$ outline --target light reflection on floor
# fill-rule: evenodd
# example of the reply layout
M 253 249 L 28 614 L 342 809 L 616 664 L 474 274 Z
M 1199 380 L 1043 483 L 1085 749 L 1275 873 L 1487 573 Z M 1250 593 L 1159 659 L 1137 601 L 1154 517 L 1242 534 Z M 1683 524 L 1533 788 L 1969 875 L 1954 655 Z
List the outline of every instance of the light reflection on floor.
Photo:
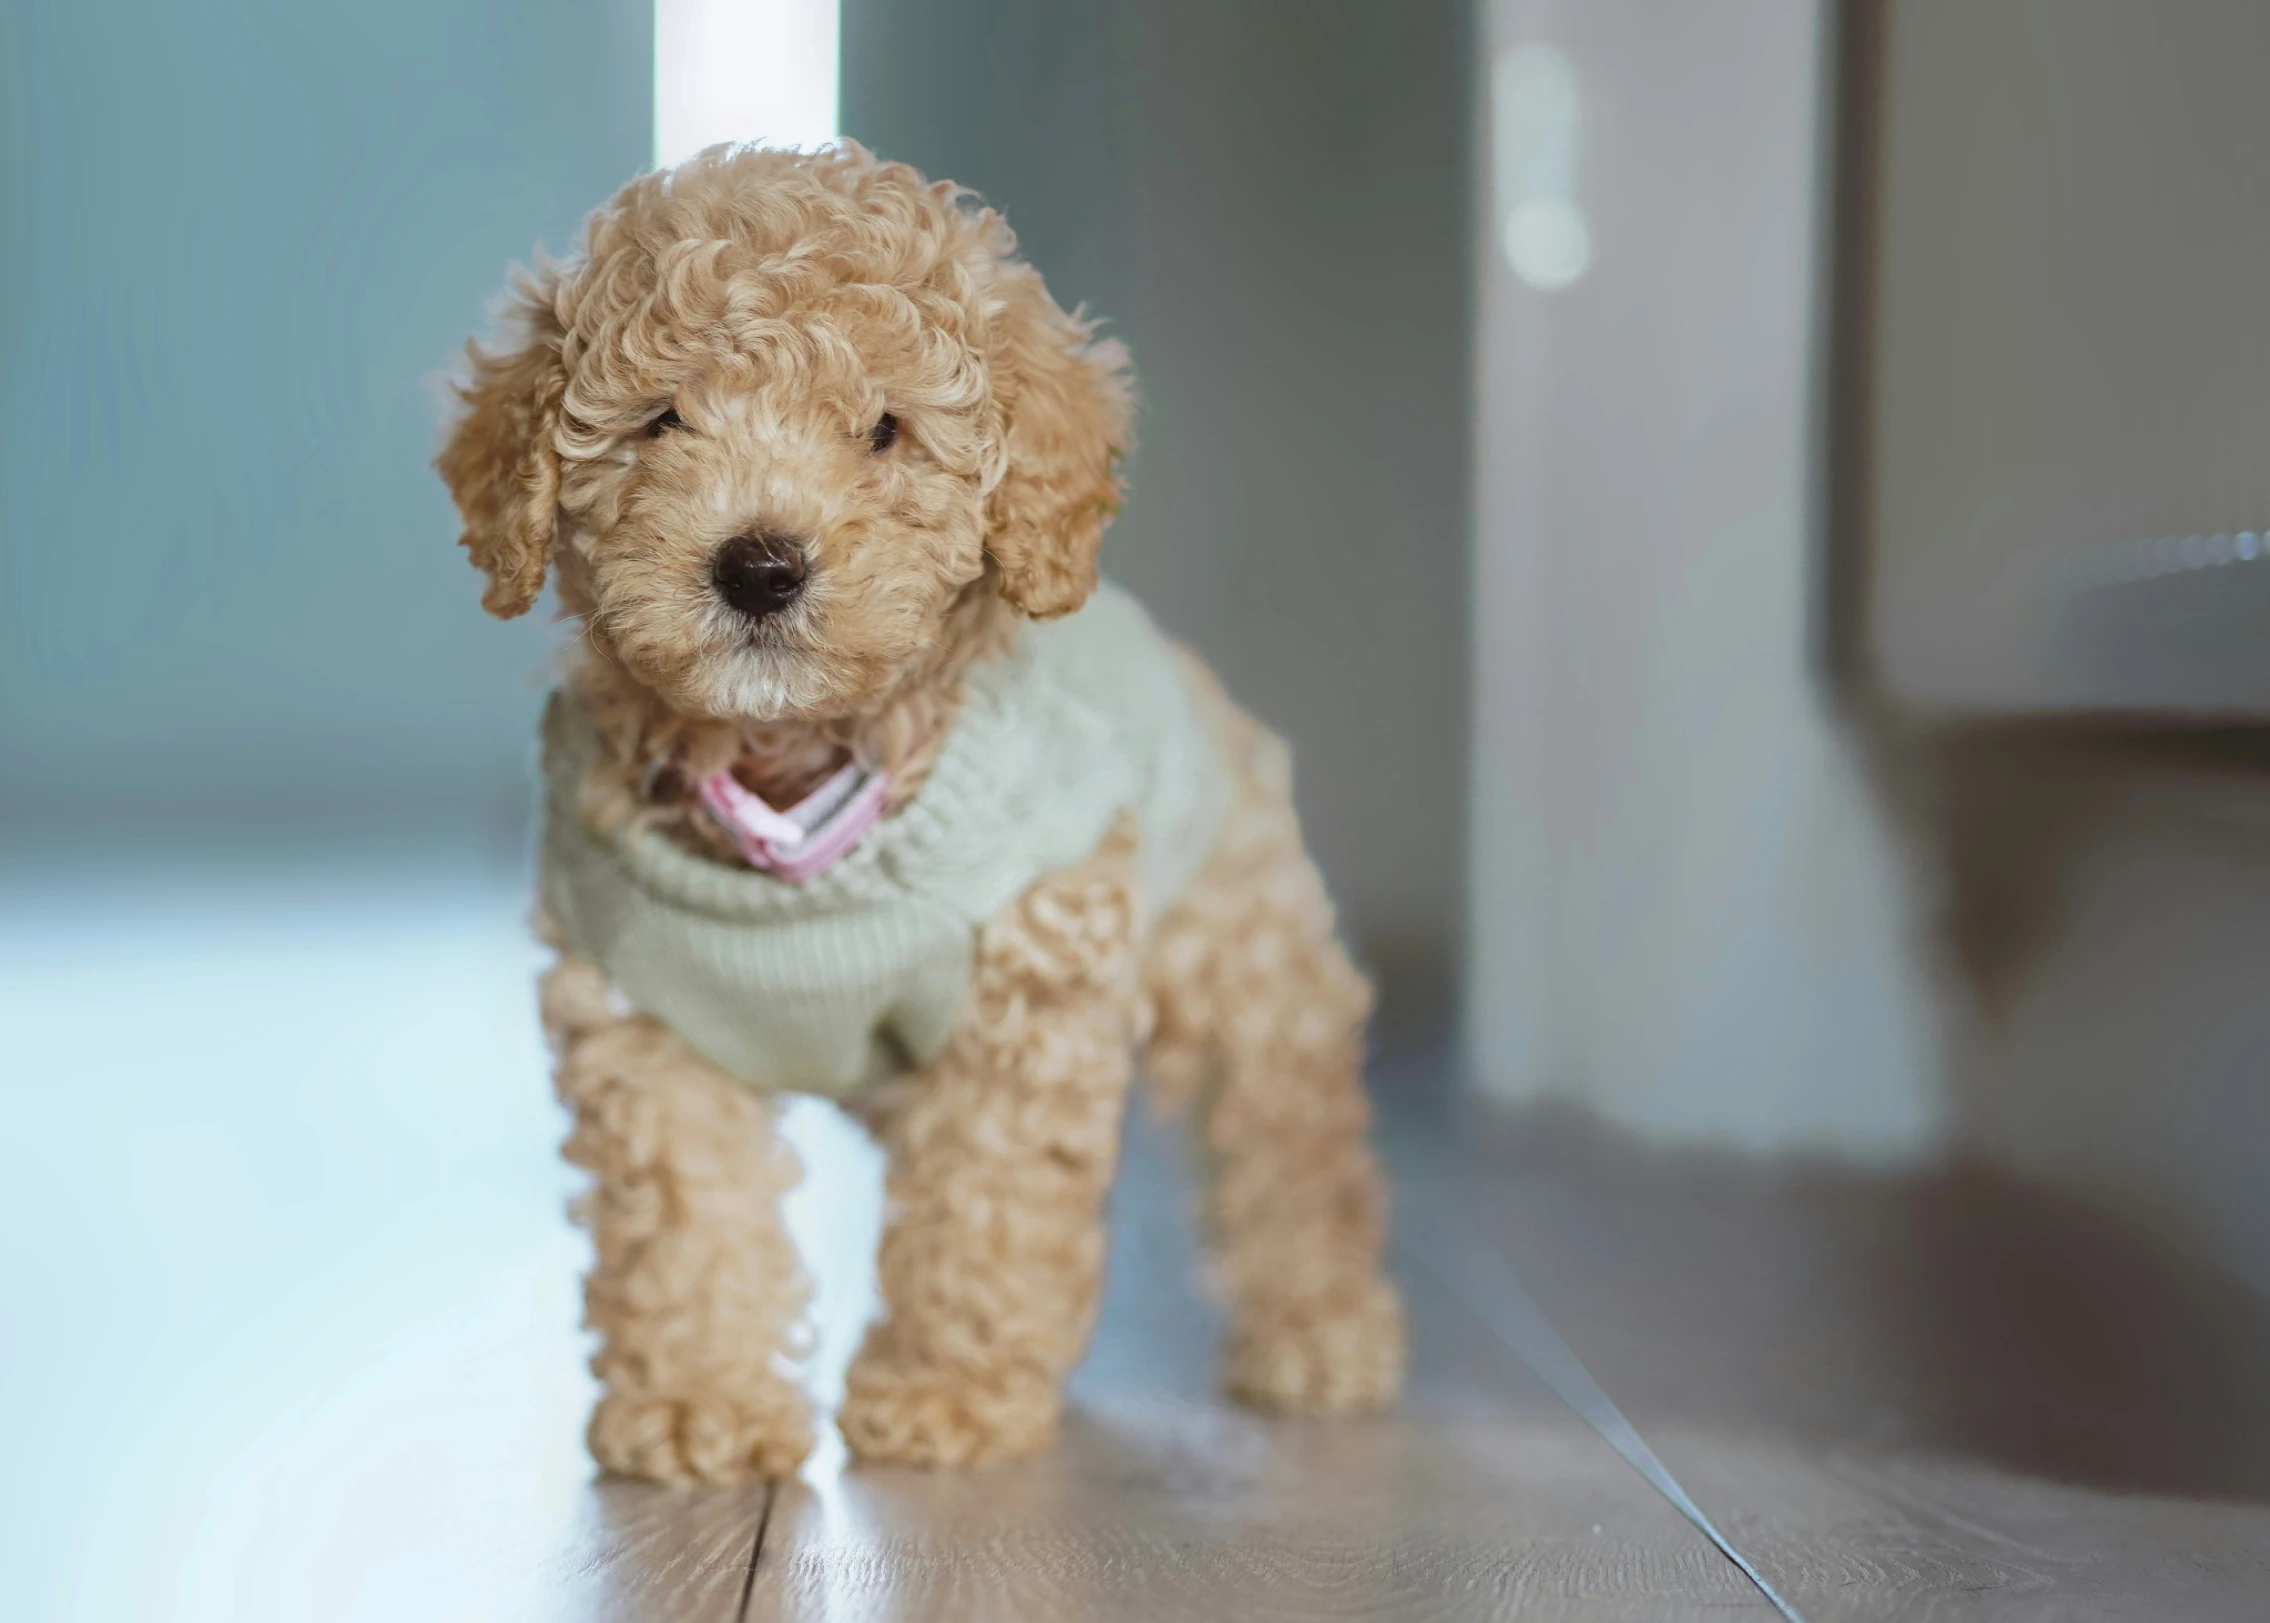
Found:
M 363 860 L 143 867 L 96 882 L 72 874 L 0 878 L 0 1084 L 15 1150 L 0 1188 L 9 1282 L 0 1334 L 0 1380 L 14 1397 L 0 1531 L 12 1616 L 37 1620 L 498 1619 L 538 1604 L 590 1477 L 579 1437 L 589 1393 L 574 1290 L 584 1246 L 562 1215 L 574 1181 L 552 1152 L 561 1130 L 534 1027 L 531 984 L 539 963 L 516 882 L 472 865 Z M 791 1127 L 813 1171 L 790 1214 L 822 1287 L 814 1387 L 831 1399 L 867 1311 L 876 1204 L 874 1152 L 823 1105 L 796 1106 Z

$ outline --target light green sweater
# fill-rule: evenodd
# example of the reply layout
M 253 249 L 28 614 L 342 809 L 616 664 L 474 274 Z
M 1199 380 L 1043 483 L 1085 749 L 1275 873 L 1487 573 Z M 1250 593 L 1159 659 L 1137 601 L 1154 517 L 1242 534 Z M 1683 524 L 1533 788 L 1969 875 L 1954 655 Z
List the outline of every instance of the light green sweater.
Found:
M 572 695 L 555 693 L 544 721 L 545 828 L 540 863 L 541 896 L 569 951 L 600 964 L 630 1004 L 660 1019 L 720 1067 L 758 1088 L 839 1096 L 935 1056 L 952 1031 L 970 988 L 975 930 L 1040 879 L 1086 858 L 1124 810 L 1135 814 L 1149 916 L 1169 907 L 1206 860 L 1227 806 L 1228 784 L 1219 744 L 1170 645 L 1131 597 L 1105 584 L 1077 615 L 1023 628 L 1010 655 L 969 672 L 963 705 L 930 773 L 910 802 L 869 830 L 855 850 L 801 885 L 691 854 L 652 828 L 602 836 L 578 815 L 579 788 L 600 744 Z

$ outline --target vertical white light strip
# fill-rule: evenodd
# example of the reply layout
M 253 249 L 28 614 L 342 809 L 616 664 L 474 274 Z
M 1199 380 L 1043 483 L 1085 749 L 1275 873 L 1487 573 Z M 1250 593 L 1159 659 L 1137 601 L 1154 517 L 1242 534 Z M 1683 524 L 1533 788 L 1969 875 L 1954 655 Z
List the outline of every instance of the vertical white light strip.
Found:
M 655 0 L 655 161 L 670 166 L 719 141 L 813 149 L 838 136 L 839 0 Z

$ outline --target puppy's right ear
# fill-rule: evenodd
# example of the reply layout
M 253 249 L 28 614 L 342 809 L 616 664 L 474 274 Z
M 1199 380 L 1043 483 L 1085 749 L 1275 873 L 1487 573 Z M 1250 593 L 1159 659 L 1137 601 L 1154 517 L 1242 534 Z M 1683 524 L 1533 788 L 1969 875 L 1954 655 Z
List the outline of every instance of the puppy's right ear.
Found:
M 497 348 L 468 343 L 469 377 L 453 388 L 464 409 L 435 462 L 465 523 L 461 543 L 488 579 L 482 605 L 499 618 L 513 618 L 529 610 L 542 589 L 557 519 L 559 460 L 554 440 L 567 380 L 561 357 L 562 329 L 554 307 L 556 277 L 547 271 L 520 283 L 500 325 Z

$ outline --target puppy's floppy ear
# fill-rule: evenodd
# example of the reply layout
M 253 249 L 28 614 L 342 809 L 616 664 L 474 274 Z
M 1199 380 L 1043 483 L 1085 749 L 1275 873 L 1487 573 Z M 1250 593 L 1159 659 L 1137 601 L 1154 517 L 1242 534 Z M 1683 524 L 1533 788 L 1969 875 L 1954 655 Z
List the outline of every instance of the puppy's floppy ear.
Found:
M 542 590 L 557 517 L 559 462 L 554 439 L 567 379 L 561 356 L 562 329 L 554 310 L 555 276 L 547 272 L 521 282 L 503 318 L 495 349 L 468 343 L 469 377 L 453 389 L 465 408 L 435 462 L 465 523 L 461 543 L 488 578 L 483 607 L 501 619 L 526 613 Z
M 1118 462 L 1128 448 L 1131 393 L 1127 354 L 1116 341 L 1093 341 L 1088 323 L 1060 310 L 1030 266 L 1006 258 L 995 266 L 995 305 L 987 326 L 993 389 L 1004 418 L 1004 466 L 988 501 L 986 549 L 999 568 L 1003 594 L 1035 619 L 1056 617 L 1077 609 L 1094 589 L 1102 531 L 1119 509 Z

